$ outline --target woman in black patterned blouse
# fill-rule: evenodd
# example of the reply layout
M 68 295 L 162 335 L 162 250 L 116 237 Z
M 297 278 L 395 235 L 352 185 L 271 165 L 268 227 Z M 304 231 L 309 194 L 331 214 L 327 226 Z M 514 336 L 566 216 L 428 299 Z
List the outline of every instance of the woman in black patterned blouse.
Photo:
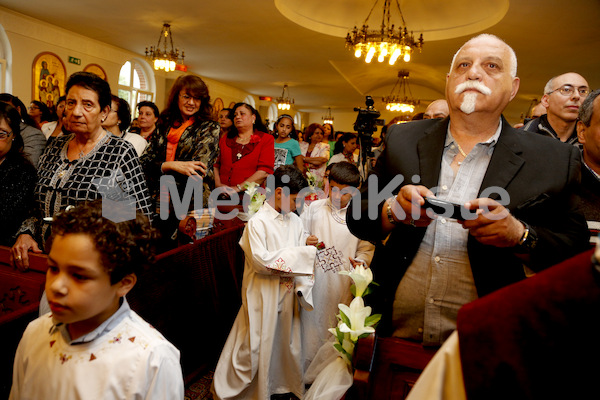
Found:
M 17 109 L 6 103 L 0 102 L 0 245 L 9 246 L 14 245 L 14 237 L 22 223 L 27 217 L 33 205 L 33 192 L 36 180 L 36 169 L 25 157 L 22 151 L 23 147 L 23 140 L 20 134 L 20 124 L 21 118 Z
M 21 225 L 18 238 L 12 249 L 12 256 L 16 266 L 22 270 L 29 266 L 28 251 L 41 252 L 49 234 L 50 223 L 55 213 L 79 202 L 102 198 L 106 217 L 113 220 L 126 220 L 134 217 L 137 209 L 150 216 L 150 200 L 143 172 L 140 166 L 136 152 L 131 144 L 108 133 L 101 125 L 110 111 L 111 99 L 111 91 L 108 83 L 93 73 L 79 72 L 70 76 L 66 86 L 67 95 L 65 113 L 65 125 L 71 134 L 58 137 L 47 146 L 40 159 L 35 195 L 36 204 L 32 216 Z
M 173 176 L 178 190 L 179 202 L 183 197 L 189 176 L 194 180 L 201 179 L 203 196 L 202 207 L 207 207 L 208 198 L 214 185 L 213 165 L 218 154 L 218 144 L 220 132 L 219 124 L 212 120 L 211 113 L 212 109 L 208 88 L 201 78 L 193 75 L 183 75 L 176 80 L 169 93 L 167 107 L 160 115 L 157 131 L 150 137 L 149 144 L 140 161 L 145 172 L 152 198 L 155 203 L 159 201 L 160 179 L 164 174 Z M 178 221 L 174 220 L 172 203 L 170 200 L 170 218 L 172 223 L 167 227 L 161 227 L 163 235 L 168 234 L 165 229 L 177 228 Z M 182 205 L 191 210 L 195 209 L 193 197 L 189 204 Z

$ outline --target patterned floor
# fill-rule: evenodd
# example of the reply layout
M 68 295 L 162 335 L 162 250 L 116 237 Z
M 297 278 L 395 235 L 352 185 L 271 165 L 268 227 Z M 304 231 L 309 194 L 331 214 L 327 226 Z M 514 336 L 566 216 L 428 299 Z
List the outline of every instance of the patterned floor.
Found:
M 184 400 L 212 400 L 213 398 L 210 392 L 210 388 L 212 381 L 213 375 L 213 371 L 210 371 L 188 387 L 185 392 Z

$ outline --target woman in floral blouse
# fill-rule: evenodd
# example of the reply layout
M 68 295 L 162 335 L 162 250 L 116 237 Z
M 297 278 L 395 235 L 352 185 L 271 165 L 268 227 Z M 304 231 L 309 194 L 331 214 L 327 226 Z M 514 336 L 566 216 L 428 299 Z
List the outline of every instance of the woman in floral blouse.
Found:
M 185 75 L 178 78 L 171 89 L 168 98 L 168 106 L 160 115 L 158 130 L 150 138 L 149 145 L 140 160 L 147 177 L 148 184 L 153 200 L 157 203 L 160 186 L 160 177 L 165 174 L 174 176 L 177 186 L 180 200 L 183 196 L 187 182 L 189 177 L 202 178 L 203 186 L 203 207 L 206 207 L 209 195 L 214 186 L 214 178 L 212 172 L 212 168 L 218 153 L 218 144 L 220 128 L 217 122 L 211 120 L 211 113 L 212 109 L 208 88 L 201 78 L 193 75 Z M 189 206 L 193 207 L 193 199 Z
M 320 124 L 314 123 L 309 125 L 306 129 L 304 136 L 305 141 L 300 143 L 300 148 L 303 156 L 306 169 L 314 175 L 316 179 L 315 184 L 316 188 L 322 189 L 325 170 L 330 156 L 330 148 L 328 143 L 323 143 L 323 128 Z

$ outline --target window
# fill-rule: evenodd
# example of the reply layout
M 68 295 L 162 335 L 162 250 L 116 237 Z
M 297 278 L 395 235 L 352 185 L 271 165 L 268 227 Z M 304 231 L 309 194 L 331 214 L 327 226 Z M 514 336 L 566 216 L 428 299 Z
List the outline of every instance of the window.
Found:
M 142 64 L 133 60 L 125 62 L 120 71 L 118 85 L 118 97 L 122 98 L 129 102 L 133 113 L 132 117 L 135 117 L 137 104 L 142 101 L 154 101 L 154 95 L 149 78 L 149 75 L 145 70 Z
M 268 123 L 267 127 L 271 130 L 272 130 L 276 129 L 274 125 L 278 117 L 278 110 L 276 105 L 271 103 L 268 109 L 268 115 L 267 117 Z
M 296 129 L 303 129 L 302 122 L 302 116 L 300 112 L 297 112 L 294 116 L 294 122 Z
M 5 79 L 7 75 L 6 68 L 6 60 L 0 58 L 0 92 L 4 93 L 5 91 L 6 93 L 5 86 Z
M 250 95 L 247 95 L 243 102 L 250 105 L 254 108 L 256 109 L 256 106 L 254 98 Z
M 0 24 L 0 93 L 5 93 L 3 92 L 11 93 L 12 91 L 11 66 L 12 62 L 12 51 L 10 43 L 3 27 Z

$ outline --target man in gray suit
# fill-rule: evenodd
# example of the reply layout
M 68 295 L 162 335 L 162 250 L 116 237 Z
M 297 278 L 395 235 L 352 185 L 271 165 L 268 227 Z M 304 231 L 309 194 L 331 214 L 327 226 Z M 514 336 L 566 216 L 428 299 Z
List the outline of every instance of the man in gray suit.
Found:
M 354 199 L 350 208 L 361 207 L 361 213 L 348 212 L 348 227 L 358 237 L 379 243 L 372 266 L 383 302 L 375 305 L 380 307 L 393 335 L 438 347 L 455 328 L 458 309 L 468 302 L 525 277 L 525 266 L 532 271 L 539 271 L 585 249 L 589 235 L 582 215 L 577 212 L 577 189 L 580 173 L 580 155 L 576 148 L 543 136 L 516 130 L 502 117 L 502 112 L 518 92 L 517 61 L 514 51 L 498 37 L 484 34 L 469 40 L 456 53 L 447 76 L 446 95 L 450 110 L 450 116 L 442 120 L 427 120 L 392 126 L 388 131 L 385 149 L 379 158 L 373 174 L 363 189 L 360 203 Z M 477 214 L 470 216 L 463 210 L 459 218 L 453 218 L 447 206 L 435 216 L 430 207 L 425 207 L 425 197 L 434 197 L 461 205 Z M 380 328 L 385 332 L 385 322 Z

